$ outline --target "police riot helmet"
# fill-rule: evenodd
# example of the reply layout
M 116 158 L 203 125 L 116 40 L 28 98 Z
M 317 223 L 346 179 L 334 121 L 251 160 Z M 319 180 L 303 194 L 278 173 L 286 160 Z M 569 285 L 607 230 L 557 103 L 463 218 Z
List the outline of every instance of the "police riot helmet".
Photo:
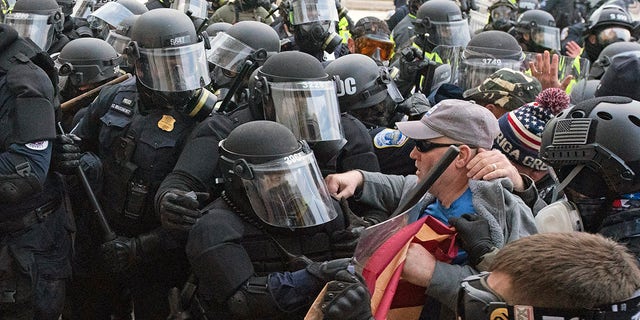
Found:
M 593 64 L 590 70 L 589 75 L 589 79 L 600 79 L 610 65 L 614 57 L 619 54 L 628 52 L 637 51 L 640 53 L 640 43 L 636 42 L 628 42 L 616 42 L 606 46 L 600 53 L 597 60 Z
M 465 90 L 477 87 L 479 85 L 492 74 L 502 68 L 508 68 L 517 71 L 521 71 L 522 66 L 525 56 L 522 49 L 515 38 L 511 35 L 503 31 L 495 30 L 488 30 L 480 33 L 474 36 L 462 51 L 461 62 L 458 71 L 452 71 L 456 76 L 458 86 Z
M 377 65 L 375 61 L 365 55 L 357 54 L 350 54 L 338 58 L 330 63 L 325 69 L 329 76 L 337 78 L 339 87 L 338 94 L 338 99 L 340 106 L 341 112 L 356 112 L 362 109 L 376 107 L 380 106 L 385 109 L 382 113 L 383 121 L 370 121 L 374 119 L 362 119 L 356 115 L 361 121 L 385 126 L 389 125 L 396 103 L 403 101 L 402 96 L 390 76 L 386 67 Z M 387 101 L 391 103 L 383 103 Z
M 252 110 L 255 117 L 278 122 L 290 129 L 298 139 L 303 139 L 314 145 L 318 143 L 333 144 L 339 144 L 338 150 L 344 145 L 344 141 L 340 118 L 340 113 L 336 90 L 336 84 L 324 70 L 321 63 L 311 55 L 297 51 L 285 51 L 269 57 L 262 67 L 258 69 L 253 92 L 261 99 L 262 110 L 256 105 L 252 106 Z
M 537 52 L 542 52 L 545 50 L 553 50 L 557 52 L 560 50 L 560 31 L 556 26 L 555 18 L 549 13 L 543 10 L 535 9 L 533 10 L 528 10 L 521 14 L 518 19 L 515 26 L 515 31 L 518 36 L 519 40 L 524 42 L 524 44 L 528 47 L 528 51 Z M 530 39 L 525 39 L 526 36 Z
M 466 46 L 470 39 L 470 30 L 466 18 L 464 18 L 458 5 L 449 0 L 431 0 L 422 4 L 418 10 L 416 18 L 413 22 L 415 34 L 420 37 L 425 37 L 428 42 L 433 46 L 441 45 L 460 46 Z
M 289 21 L 292 26 L 295 40 L 301 51 L 313 54 L 323 51 L 331 53 L 339 46 L 343 39 L 335 32 L 339 17 L 334 0 L 293 0 L 291 3 Z
M 217 22 L 209 25 L 206 30 L 207 34 L 210 38 L 210 42 L 212 42 L 214 37 L 220 32 L 226 32 L 232 25 L 231 23 L 223 22 Z
M 44 51 L 48 50 L 52 45 L 55 35 L 62 32 L 64 23 L 64 15 L 61 8 L 55 0 L 20 0 L 15 3 L 11 12 L 6 14 L 4 23 L 12 26 L 18 33 L 21 37 L 30 39 Z
M 547 124 L 543 132 L 540 153 L 541 158 L 552 166 L 563 184 L 567 184 L 573 190 L 592 198 L 607 196 L 616 196 L 640 191 L 640 144 L 637 140 L 640 135 L 640 120 L 638 113 L 640 102 L 627 97 L 607 96 L 583 101 L 559 114 Z
M 298 141 L 294 134 L 285 126 L 276 122 L 259 120 L 243 124 L 234 129 L 219 145 L 220 165 L 225 177 L 227 194 L 242 208 L 246 208 L 248 203 L 253 211 L 262 222 L 270 226 L 292 229 L 305 228 L 324 224 L 336 218 L 337 214 L 312 151 L 304 141 Z
M 141 2 L 137 0 L 116 0 L 105 4 L 90 14 L 87 20 L 91 29 L 94 30 L 94 36 L 105 39 L 110 29 L 114 29 L 126 18 L 135 15 L 139 15 L 148 11 L 147 7 Z
M 65 79 L 66 84 L 76 87 L 99 84 L 104 81 L 117 77 L 119 74 L 119 62 L 121 58 L 114 48 L 105 41 L 100 39 L 92 38 L 78 38 L 67 43 L 62 49 L 57 58 L 58 70 L 61 77 Z
M 205 50 L 209 43 L 205 33 L 198 35 L 190 18 L 185 14 L 176 10 L 167 8 L 159 8 L 143 13 L 135 22 L 131 31 L 131 40 L 125 51 L 130 63 L 134 66 L 139 90 L 157 106 L 175 107 L 192 117 L 198 118 L 208 116 L 218 98 L 204 88 L 210 81 Z
M 598 44 L 605 46 L 612 43 L 622 41 L 630 41 L 631 37 L 631 32 L 634 28 L 632 19 L 628 12 L 622 7 L 615 5 L 605 5 L 593 11 L 588 20 L 588 24 L 587 33 L 596 36 Z
M 208 61 L 219 67 L 232 72 L 237 72 L 246 59 L 250 57 L 254 63 L 262 64 L 266 59 L 268 54 L 273 54 L 280 51 L 280 41 L 278 33 L 268 25 L 264 23 L 255 21 L 241 21 L 229 27 L 225 32 L 219 32 L 212 41 L 212 46 L 208 53 Z

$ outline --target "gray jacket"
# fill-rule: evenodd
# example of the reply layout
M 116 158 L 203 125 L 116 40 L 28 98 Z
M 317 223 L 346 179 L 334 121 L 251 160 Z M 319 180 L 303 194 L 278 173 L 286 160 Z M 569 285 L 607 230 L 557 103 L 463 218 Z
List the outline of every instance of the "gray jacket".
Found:
M 537 232 L 533 215 L 530 208 L 526 205 L 522 199 L 512 193 L 513 185 L 507 177 L 490 181 L 478 180 L 470 180 L 469 184 L 472 194 L 472 202 L 477 214 L 485 218 L 489 221 L 492 239 L 497 248 L 502 248 L 504 244 Z M 360 191 L 356 196 L 356 200 L 370 206 L 375 209 L 393 214 L 396 208 L 408 201 L 405 197 L 416 184 L 418 176 L 410 175 L 406 177 L 361 171 L 364 177 L 364 183 Z M 455 310 L 458 290 L 461 282 L 467 276 L 478 273 L 473 267 L 465 265 L 453 265 L 441 262 L 437 262 L 435 270 L 426 294 L 434 298 L 451 310 Z M 410 221 L 414 221 L 422 210 L 429 204 L 435 201 L 435 197 L 428 192 L 420 201 L 409 210 Z

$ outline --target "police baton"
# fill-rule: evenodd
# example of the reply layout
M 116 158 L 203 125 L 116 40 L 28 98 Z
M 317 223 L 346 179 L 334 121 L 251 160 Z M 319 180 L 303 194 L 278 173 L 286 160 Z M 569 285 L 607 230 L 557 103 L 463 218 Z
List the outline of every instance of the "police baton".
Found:
M 216 111 L 220 113 L 224 113 L 230 109 L 229 106 L 231 100 L 240 87 L 245 78 L 253 72 L 258 65 L 257 62 L 260 61 L 265 61 L 267 58 L 267 51 L 263 49 L 260 49 L 255 51 L 245 60 L 241 66 L 240 70 L 237 75 L 236 75 L 232 84 L 219 107 Z
M 84 190 L 90 202 L 96 216 L 98 224 L 102 231 L 102 238 L 104 243 L 114 240 L 117 237 L 110 227 L 108 222 L 91 186 L 85 173 L 80 166 L 76 166 L 76 175 L 80 180 Z M 58 126 L 61 134 L 65 134 L 60 122 L 58 122 Z
M 102 85 L 90 90 L 61 104 L 60 107 L 63 112 L 72 112 L 76 109 L 77 105 L 86 100 L 87 99 L 93 98 L 98 95 L 98 94 L 102 88 L 109 85 L 113 85 L 124 81 L 133 76 L 128 73 L 116 78 Z

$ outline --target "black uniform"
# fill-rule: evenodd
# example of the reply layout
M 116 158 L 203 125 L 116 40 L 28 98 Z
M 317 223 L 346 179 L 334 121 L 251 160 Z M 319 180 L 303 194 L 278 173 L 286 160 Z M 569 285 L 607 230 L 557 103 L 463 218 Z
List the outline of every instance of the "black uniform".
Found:
M 46 71 L 53 71 L 53 64 L 48 55 L 31 43 L 19 38 L 15 30 L 4 24 L 0 25 L 0 228 L 0 316 L 5 319 L 58 319 L 61 312 L 65 293 L 65 282 L 71 276 L 70 255 L 72 226 L 67 216 L 63 201 L 61 181 L 55 174 L 48 172 L 52 147 L 50 142 L 55 136 L 54 104 L 55 87 L 48 75 L 39 65 L 52 67 Z M 36 65 L 30 58 L 41 63 Z
M 76 133 L 83 141 L 83 149 L 95 153 L 102 162 L 104 178 L 98 198 L 115 233 L 127 237 L 142 237 L 150 239 L 136 268 L 118 275 L 117 281 L 113 281 L 114 274 L 97 273 L 99 260 L 96 256 L 100 245 L 104 240 L 96 237 L 95 228 L 87 228 L 77 237 L 84 239 L 86 243 L 81 242 L 86 256 L 79 257 L 79 267 L 86 267 L 88 273 L 79 275 L 89 282 L 93 278 L 104 280 L 98 285 L 106 287 L 97 293 L 95 304 L 110 304 L 108 300 L 102 301 L 101 293 L 129 288 L 135 303 L 136 314 L 153 318 L 164 317 L 169 313 L 166 307 L 166 294 L 171 287 L 180 285 L 188 273 L 186 263 L 180 245 L 168 234 L 161 227 L 153 206 L 153 197 L 161 182 L 172 169 L 188 136 L 197 122 L 177 110 L 153 108 L 147 113 L 141 113 L 143 101 L 138 96 L 135 77 L 119 84 L 102 90 L 99 96 L 89 107 L 87 113 L 81 120 Z M 90 308 L 85 312 L 98 312 L 94 316 L 108 317 L 109 313 L 100 313 L 99 306 L 89 304 L 87 293 L 79 297 L 77 306 Z M 82 225 L 91 225 L 94 217 L 87 214 L 76 217 Z

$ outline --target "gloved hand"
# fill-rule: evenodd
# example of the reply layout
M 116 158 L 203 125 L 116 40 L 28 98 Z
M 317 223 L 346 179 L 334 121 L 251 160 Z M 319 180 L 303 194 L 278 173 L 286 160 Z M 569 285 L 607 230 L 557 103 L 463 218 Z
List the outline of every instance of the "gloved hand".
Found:
M 173 287 L 170 291 L 168 297 L 170 310 L 170 314 L 167 318 L 167 320 L 181 320 L 192 319 L 190 313 L 184 310 L 184 306 L 182 306 L 180 298 L 180 291 L 177 287 Z
M 162 226 L 168 229 L 172 229 L 182 231 L 188 231 L 202 215 L 198 209 L 202 203 L 208 199 L 209 195 L 208 193 L 201 192 L 185 191 L 177 189 L 171 189 L 163 195 L 160 204 L 159 210 Z
M 348 270 L 352 263 L 353 258 L 343 258 L 341 259 L 337 259 L 321 262 L 314 262 L 310 264 L 306 267 L 307 272 L 308 272 L 320 280 L 321 282 L 326 283 L 335 279 L 337 273 L 344 270 Z
M 131 238 L 119 236 L 117 238 L 103 244 L 101 248 L 106 270 L 113 273 L 119 273 L 128 270 L 137 264 L 140 260 L 138 249 L 140 245 L 138 238 Z
M 427 97 L 423 93 L 419 92 L 414 92 L 410 97 L 406 99 L 396 107 L 396 112 L 404 114 L 410 117 L 409 121 L 410 120 L 418 120 L 432 107 Z
M 345 270 L 341 270 L 336 275 L 336 279 L 328 283 L 327 288 L 321 308 L 325 320 L 340 319 L 368 320 L 372 319 L 371 302 L 370 294 L 363 280 L 358 276 L 352 274 Z
M 423 51 L 415 47 L 411 46 L 405 48 L 401 50 L 401 57 L 399 63 L 399 79 L 403 81 L 413 83 L 415 80 L 419 70 L 426 68 L 429 64 L 429 59 L 424 56 Z
M 353 256 L 354 252 L 363 230 L 367 227 L 376 223 L 375 221 L 371 221 L 357 215 L 350 209 L 346 198 L 342 198 L 340 201 L 340 205 L 343 213 L 349 224 L 346 229 L 334 231 L 330 236 L 332 252 L 337 256 Z
M 450 225 L 454 226 L 458 234 L 457 238 L 459 241 L 462 248 L 467 251 L 469 258 L 469 263 L 474 266 L 481 262 L 484 255 L 492 251 L 494 245 L 491 239 L 489 224 L 487 220 L 481 216 L 468 214 L 464 214 L 458 218 L 453 217 L 448 220 Z
M 76 173 L 76 168 L 80 166 L 80 160 L 83 154 L 78 144 L 82 140 L 74 134 L 62 134 L 57 136 L 53 144 L 52 161 L 51 163 L 54 171 L 58 172 L 65 175 L 71 175 Z

